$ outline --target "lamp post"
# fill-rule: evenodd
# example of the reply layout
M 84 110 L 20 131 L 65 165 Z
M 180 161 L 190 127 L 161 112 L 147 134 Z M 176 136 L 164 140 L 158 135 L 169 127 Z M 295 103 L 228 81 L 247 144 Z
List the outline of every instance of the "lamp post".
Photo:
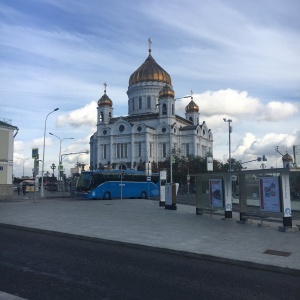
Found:
M 55 109 L 49 113 L 48 114 L 45 119 L 44 131 L 44 135 L 43 150 L 43 154 L 42 167 L 42 171 L 41 188 L 41 197 L 44 197 L 44 183 L 43 185 L 44 171 L 45 151 L 45 142 L 46 128 L 46 124 L 48 116 L 52 113 L 60 109 L 58 108 Z
M 225 118 L 223 118 L 224 122 L 228 122 L 229 139 L 229 171 L 231 171 L 231 138 L 232 126 L 230 125 L 232 121 L 233 120 L 229 119 L 228 120 Z
M 73 138 L 61 138 L 58 136 L 50 132 L 49 133 L 49 134 L 56 137 L 60 140 L 60 144 L 59 157 L 59 162 L 58 171 L 58 175 L 59 183 L 61 178 L 60 173 L 60 166 L 62 162 L 61 161 L 61 144 L 63 140 L 68 139 L 75 139 Z
M 24 159 L 17 157 L 17 159 L 19 159 L 23 161 L 23 179 L 24 177 L 24 167 L 25 161 L 31 159 L 29 158 Z
M 54 189 L 53 185 L 54 179 L 54 170 L 56 167 L 54 163 L 49 167 L 53 170 L 52 179 L 52 193 Z

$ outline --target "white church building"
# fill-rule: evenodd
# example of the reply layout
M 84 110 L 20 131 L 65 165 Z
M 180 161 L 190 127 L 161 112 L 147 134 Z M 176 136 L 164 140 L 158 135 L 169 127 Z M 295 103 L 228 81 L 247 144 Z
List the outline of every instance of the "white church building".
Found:
M 199 106 L 193 101 L 193 95 L 185 110 L 185 118 L 177 115 L 175 96 L 170 75 L 156 63 L 151 53 L 151 47 L 149 47 L 149 55 L 142 65 L 130 76 L 127 93 L 128 97 L 128 115 L 119 117 L 113 117 L 113 102 L 107 94 L 105 83 L 104 94 L 98 101 L 97 114 L 97 131 L 90 137 L 90 169 L 145 169 L 145 166 L 151 166 L 153 170 L 157 170 L 162 162 L 170 160 L 170 155 L 175 151 L 186 158 L 190 155 L 204 157 L 208 154 L 213 154 L 213 134 L 204 121 L 200 122 Z

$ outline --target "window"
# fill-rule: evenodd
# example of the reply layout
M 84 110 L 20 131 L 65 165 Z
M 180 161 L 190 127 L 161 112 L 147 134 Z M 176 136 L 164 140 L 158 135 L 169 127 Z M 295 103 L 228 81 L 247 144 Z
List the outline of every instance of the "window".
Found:
M 137 129 L 138 132 L 141 132 L 142 131 L 142 127 L 140 125 Z
M 142 144 L 140 141 L 138 144 L 138 156 L 141 157 L 142 155 Z
M 107 157 L 107 146 L 105 143 L 103 146 L 103 159 L 106 159 Z
M 163 145 L 162 151 L 162 155 L 165 159 L 166 155 L 166 143 L 163 143 L 162 147 Z
M 192 123 L 193 122 L 193 118 L 191 117 L 189 117 L 189 119 Z
M 120 158 L 120 144 L 119 143 L 116 145 L 117 147 L 116 151 L 117 149 L 117 158 Z
M 103 130 L 103 135 L 106 135 L 107 134 L 107 130 Z
M 134 97 L 132 100 L 132 110 L 134 110 L 135 109 L 134 104 Z
M 109 114 L 109 121 L 112 117 L 112 115 L 110 111 Z
M 165 115 L 167 114 L 167 105 L 164 103 L 162 106 L 162 114 Z
M 149 95 L 147 98 L 147 109 L 151 109 L 151 98 Z
M 153 143 L 149 142 L 149 157 L 152 157 L 152 151 Z
M 190 153 L 189 144 L 186 144 L 186 156 L 190 155 Z
M 126 129 L 125 128 L 124 125 L 120 125 L 119 127 L 119 131 L 122 132 Z
M 175 113 L 174 103 L 173 105 L 172 103 L 172 115 L 176 114 Z
M 142 97 L 139 97 L 139 109 L 142 109 Z
M 204 136 L 206 132 L 205 133 L 205 129 L 203 129 L 203 136 Z
M 117 146 L 117 158 L 127 158 L 128 151 L 127 150 L 127 144 L 125 143 L 118 143 Z
M 164 126 L 162 129 L 163 134 L 164 133 L 166 132 L 166 128 Z
M 103 122 L 103 112 L 101 110 L 99 117 L 99 121 L 102 122 Z

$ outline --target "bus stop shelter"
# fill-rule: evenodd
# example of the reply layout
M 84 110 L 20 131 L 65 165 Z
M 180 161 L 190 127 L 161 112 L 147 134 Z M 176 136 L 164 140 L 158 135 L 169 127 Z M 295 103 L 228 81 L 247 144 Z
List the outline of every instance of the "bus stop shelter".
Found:
M 196 177 L 196 214 L 202 214 L 207 211 L 212 214 L 215 211 L 223 210 L 225 219 L 232 218 L 233 204 L 233 195 L 239 198 L 239 207 L 240 221 L 245 220 L 249 214 L 249 210 L 247 204 L 247 199 L 255 197 L 259 202 L 259 207 L 256 216 L 261 218 L 276 215 L 282 218 L 283 227 L 292 227 L 292 217 L 290 179 L 291 174 L 300 182 L 300 168 L 274 168 L 272 169 L 248 170 L 238 171 L 234 171 L 219 173 L 212 172 L 206 173 L 190 174 Z M 251 194 L 251 187 L 254 189 Z

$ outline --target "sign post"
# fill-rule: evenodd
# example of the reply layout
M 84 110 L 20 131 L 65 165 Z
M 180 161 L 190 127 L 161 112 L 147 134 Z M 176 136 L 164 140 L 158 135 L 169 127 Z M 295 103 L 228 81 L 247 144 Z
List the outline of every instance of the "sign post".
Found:
M 166 170 L 162 170 L 164 171 L 160 171 L 160 197 L 159 206 L 163 206 L 164 208 L 165 204 L 165 187 L 167 178 L 167 174 Z

